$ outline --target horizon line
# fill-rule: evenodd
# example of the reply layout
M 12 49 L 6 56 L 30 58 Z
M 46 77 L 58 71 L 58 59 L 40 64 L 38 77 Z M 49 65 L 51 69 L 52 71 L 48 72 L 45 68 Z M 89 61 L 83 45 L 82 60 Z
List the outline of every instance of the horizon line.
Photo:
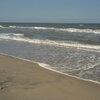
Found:
M 45 25 L 45 23 L 50 24 L 48 23 L 57 24 L 100 24 L 100 22 L 29 22 L 31 21 L 27 22 L 22 22 L 24 21 L 20 22 L 22 21 L 15 22 L 17 21 L 11 22 L 13 21 L 2 21 L 4 22 L 0 21 L 0 23 L 38 23 L 36 24 L 40 23 L 44 23 Z

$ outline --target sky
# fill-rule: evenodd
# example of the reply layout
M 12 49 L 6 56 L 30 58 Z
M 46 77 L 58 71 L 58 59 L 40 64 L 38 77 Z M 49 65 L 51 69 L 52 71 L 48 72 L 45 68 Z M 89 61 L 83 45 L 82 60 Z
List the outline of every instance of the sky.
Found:
M 35 22 L 58 23 L 100 23 L 100 0 L 0 0 L 0 22 Z

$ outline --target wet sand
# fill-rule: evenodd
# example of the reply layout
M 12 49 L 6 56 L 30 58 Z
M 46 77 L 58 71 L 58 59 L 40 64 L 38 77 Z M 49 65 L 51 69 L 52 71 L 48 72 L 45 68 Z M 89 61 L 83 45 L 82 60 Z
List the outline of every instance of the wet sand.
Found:
M 100 100 L 100 84 L 98 84 L 91 82 L 81 80 L 61 74 L 48 70 L 39 66 L 38 64 L 22 60 L 8 56 L 0 55 L 0 100 Z

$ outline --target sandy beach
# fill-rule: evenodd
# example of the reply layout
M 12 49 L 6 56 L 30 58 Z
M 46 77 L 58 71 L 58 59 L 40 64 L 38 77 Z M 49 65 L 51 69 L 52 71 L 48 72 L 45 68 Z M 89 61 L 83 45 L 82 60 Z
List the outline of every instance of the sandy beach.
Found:
M 22 60 L 8 56 L 0 55 L 0 100 L 100 100 L 100 84 L 98 84 L 91 82 L 81 80 L 71 77 L 48 70 L 41 67 L 37 64 L 30 62 Z

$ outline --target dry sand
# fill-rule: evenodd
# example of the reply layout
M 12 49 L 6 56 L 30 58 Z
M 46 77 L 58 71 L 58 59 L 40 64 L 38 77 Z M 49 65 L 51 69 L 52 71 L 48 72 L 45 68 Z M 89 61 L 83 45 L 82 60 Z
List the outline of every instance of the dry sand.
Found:
M 0 55 L 0 100 L 100 100 L 100 85 L 98 84 L 77 79 L 64 75 L 48 70 L 41 67 L 34 63 L 17 59 L 12 57 Z

